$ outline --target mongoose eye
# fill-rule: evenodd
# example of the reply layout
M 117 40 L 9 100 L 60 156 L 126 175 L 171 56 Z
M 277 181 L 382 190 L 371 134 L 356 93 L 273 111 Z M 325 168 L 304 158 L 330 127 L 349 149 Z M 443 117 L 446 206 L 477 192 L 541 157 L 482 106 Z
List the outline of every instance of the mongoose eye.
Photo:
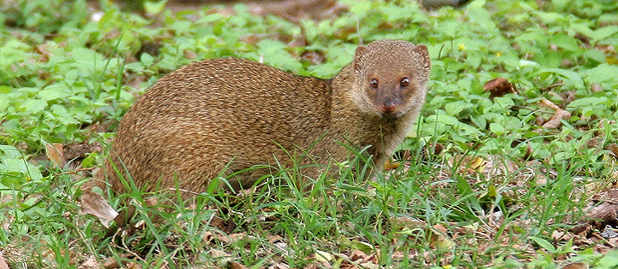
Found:
M 374 78 L 372 79 L 371 79 L 370 83 L 373 88 L 378 88 L 378 80 Z
M 403 77 L 405 78 L 401 79 L 400 83 L 401 87 L 407 87 L 409 85 L 410 81 L 411 80 L 407 77 Z

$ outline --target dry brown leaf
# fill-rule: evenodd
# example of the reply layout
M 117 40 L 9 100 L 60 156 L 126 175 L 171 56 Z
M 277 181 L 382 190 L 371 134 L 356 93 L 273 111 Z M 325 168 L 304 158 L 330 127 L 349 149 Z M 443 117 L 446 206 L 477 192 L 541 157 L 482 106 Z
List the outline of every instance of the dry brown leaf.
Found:
M 186 49 L 183 52 L 185 57 L 192 60 L 197 59 L 198 56 L 197 53 L 196 53 L 190 50 Z
M 78 158 L 85 158 L 89 152 L 90 153 L 100 151 L 102 151 L 102 146 L 98 143 L 93 143 L 91 144 L 86 141 L 82 143 L 64 145 L 63 150 L 63 155 L 65 160 L 70 160 Z
M 396 169 L 401 165 L 399 162 L 396 162 L 391 160 L 387 160 L 384 165 L 384 170 L 388 171 Z
M 126 260 L 128 259 L 131 259 L 136 257 L 132 254 L 126 253 L 122 253 L 124 254 L 120 254 L 120 258 L 124 259 L 125 261 L 121 262 L 120 264 L 116 258 L 117 257 L 110 257 L 106 260 L 105 260 L 103 264 L 103 268 L 107 269 L 128 268 L 141 268 L 135 266 L 139 266 L 132 262 Z
M 563 269 L 587 269 L 589 268 L 587 264 L 579 262 L 575 262 L 577 263 L 571 263 L 566 265 L 561 268 Z
M 274 243 L 284 241 L 284 240 L 281 236 L 277 235 L 268 235 L 266 236 L 267 240 L 271 243 Z
M 547 99 L 543 98 L 543 99 L 539 101 L 539 105 L 543 107 L 549 108 L 555 110 L 560 110 L 561 108 L 552 102 Z
M 15 217 L 13 214 L 9 214 L 5 213 L 4 218 L 4 219 L 0 225 L 0 229 L 7 230 L 11 227 L 11 223 L 14 221 Z
M 209 225 L 218 229 L 228 234 L 232 232 L 236 227 L 235 223 L 231 219 L 227 220 L 225 220 L 217 216 L 213 216 L 209 224 Z
M 229 254 L 224 251 L 217 249 L 210 249 L 212 250 L 208 251 L 209 255 L 214 258 L 216 258 L 227 257 L 231 255 Z
M 589 212 L 581 224 L 577 225 L 570 230 L 572 233 L 584 236 L 590 235 L 593 229 L 602 230 L 608 225 L 615 227 L 618 223 L 618 205 L 614 202 L 605 202 L 600 204 L 589 210 Z
M 268 268 L 270 269 L 287 269 L 291 268 L 286 264 L 282 263 L 277 263 L 272 266 Z
M 139 264 L 134 262 L 130 262 L 124 265 L 128 269 L 140 269 L 144 268 Z M 163 269 L 168 268 L 164 265 L 161 265 L 159 268 Z
M 379 269 L 383 267 L 380 267 L 380 265 L 374 263 L 364 263 L 360 264 L 361 266 L 361 268 L 370 269 Z
M 47 44 L 43 44 L 35 47 L 35 49 L 38 53 L 42 54 L 41 55 L 38 60 L 40 62 L 48 62 L 51 55 L 51 54 L 48 49 L 48 45 Z
M 89 190 L 86 190 L 81 196 L 81 214 L 89 214 L 98 217 L 104 227 L 109 228 L 109 223 L 113 220 L 118 216 L 118 212 L 114 210 L 104 198 L 100 195 Z
M 45 145 L 46 149 L 46 155 L 49 160 L 58 168 L 62 168 L 64 167 L 66 163 L 65 158 L 63 152 L 63 144 L 57 143 L 49 143 Z
M 312 64 L 317 65 L 322 64 L 324 61 L 324 55 L 321 53 L 314 51 L 304 51 L 301 55 L 301 59 L 307 61 L 311 62 Z
M 610 225 L 614 226 L 618 223 L 617 217 L 618 219 L 618 205 L 610 203 L 602 203 L 591 210 L 587 217 L 593 221 L 595 228 L 600 229 L 606 226 L 606 225 Z
M 349 256 L 351 260 L 356 261 L 364 261 L 367 257 L 371 256 L 363 252 L 363 251 L 356 249 Z
M 447 233 L 447 230 L 445 226 L 440 224 L 437 224 L 432 227 L 431 232 L 431 239 L 430 246 L 442 251 L 446 251 L 452 248 L 455 244 L 449 237 Z
M 80 264 L 79 267 L 81 269 L 95 269 L 99 268 L 99 265 L 95 258 L 89 258 Z M 0 269 L 2 269 L 2 267 L 0 267 Z
M 490 80 L 483 86 L 483 90 L 491 92 L 490 93 L 490 99 L 492 99 L 496 97 L 504 96 L 505 94 L 512 93 L 517 93 L 517 91 L 513 84 L 508 81 L 507 79 L 501 77 Z
M 326 263 L 330 264 L 334 259 L 334 256 L 331 254 L 327 252 L 318 250 L 315 250 L 315 252 L 314 256 L 317 261 L 322 263 Z
M 393 225 L 394 226 L 398 226 L 400 225 L 409 229 L 415 229 L 422 228 L 427 226 L 427 224 L 425 221 L 414 219 L 410 217 L 406 216 L 399 216 L 401 217 L 391 218 L 390 220 Z
M 601 85 L 597 83 L 593 84 L 591 87 L 591 91 L 594 92 L 599 92 L 603 91 L 603 89 Z
M 3 257 L 2 252 L 0 252 L 0 269 L 9 269 L 9 267 L 4 258 Z
M 563 106 L 568 106 L 568 104 L 569 104 L 576 99 L 575 92 L 573 91 L 567 91 L 561 94 L 564 100 L 563 101 Z
M 542 127 L 550 129 L 554 129 L 559 127 L 561 123 L 561 119 L 565 118 L 569 118 L 571 117 L 571 113 L 565 110 L 560 109 L 556 111 L 556 112 L 549 120 L 542 125 Z
M 232 261 L 228 264 L 228 268 L 233 269 L 246 269 L 247 267 L 242 264 L 239 263 L 234 261 Z
M 611 144 L 609 147 L 610 153 L 614 158 L 618 158 L 618 145 L 616 144 Z
M 555 113 L 549 120 L 542 124 L 542 128 L 543 127 L 550 129 L 554 129 L 559 127 L 561 123 L 561 119 L 565 118 L 569 118 L 571 117 L 571 113 L 567 111 L 562 109 L 558 106 L 552 102 L 544 98 L 539 103 L 540 106 L 548 108 L 555 110 Z

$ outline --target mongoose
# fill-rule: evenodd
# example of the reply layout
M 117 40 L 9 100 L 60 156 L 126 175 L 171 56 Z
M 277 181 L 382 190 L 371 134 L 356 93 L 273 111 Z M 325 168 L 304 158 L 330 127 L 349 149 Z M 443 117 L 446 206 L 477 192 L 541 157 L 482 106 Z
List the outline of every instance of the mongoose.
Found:
M 331 161 L 345 161 L 351 154 L 346 145 L 359 149 L 367 147 L 378 167 L 390 156 L 412 126 L 424 102 L 430 67 L 430 59 L 426 46 L 395 40 L 383 40 L 357 47 L 353 62 L 344 68 L 332 79 L 299 76 L 255 62 L 233 58 L 210 59 L 187 65 L 163 77 L 132 106 L 121 121 L 104 172 L 115 192 L 125 192 L 125 185 L 117 173 L 128 179 L 127 170 L 136 186 L 149 190 L 178 187 L 192 193 L 201 193 L 211 180 L 220 175 L 225 176 L 258 165 L 290 167 L 294 165 L 294 156 L 306 155 L 301 164 L 327 164 Z M 262 176 L 271 172 L 267 167 L 242 173 L 229 178 L 230 186 L 235 190 L 250 187 Z M 305 174 L 310 177 L 318 177 L 320 169 L 307 169 Z

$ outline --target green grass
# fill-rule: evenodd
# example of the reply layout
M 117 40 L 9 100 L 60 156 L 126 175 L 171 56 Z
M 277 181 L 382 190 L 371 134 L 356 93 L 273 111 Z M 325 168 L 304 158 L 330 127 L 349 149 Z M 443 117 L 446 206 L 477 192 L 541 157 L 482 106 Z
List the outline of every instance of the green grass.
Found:
M 581 237 L 568 231 L 588 213 L 596 195 L 606 194 L 617 179 L 616 144 L 618 109 L 615 101 L 618 94 L 618 3 L 612 0 L 492 1 L 475 0 L 462 9 L 444 8 L 425 12 L 409 1 L 340 1 L 350 8 L 332 18 L 291 22 L 279 17 L 252 15 L 246 5 L 233 6 L 234 15 L 222 15 L 215 6 L 173 13 L 149 2 L 145 10 L 156 13 L 145 18 L 103 1 L 101 11 L 93 15 L 84 0 L 68 1 L 17 0 L 0 6 L 0 153 L 0 252 L 12 268 L 76 268 L 85 262 L 104 263 L 116 260 L 147 267 L 196 268 L 223 266 L 233 260 L 253 269 L 286 263 L 291 269 L 311 266 L 343 268 L 365 257 L 365 269 L 371 264 L 389 268 L 520 268 L 557 268 L 570 262 L 584 262 L 592 268 L 615 268 L 618 252 L 607 245 L 617 241 Z M 403 39 L 428 45 L 433 62 L 429 96 L 416 129 L 401 147 L 399 166 L 369 182 L 358 180 L 365 169 L 354 160 L 339 165 L 339 176 L 315 179 L 311 192 L 293 186 L 299 176 L 295 168 L 264 179 L 264 184 L 238 195 L 220 193 L 209 187 L 195 200 L 197 211 L 172 201 L 173 210 L 156 212 L 143 201 L 142 193 L 136 192 L 108 199 L 115 209 L 125 208 L 120 198 L 133 198 L 137 214 L 130 227 L 110 233 L 93 217 L 79 214 L 78 188 L 102 162 L 105 152 L 91 151 L 59 168 L 45 147 L 55 142 L 68 147 L 84 143 L 108 145 L 121 117 L 138 96 L 163 75 L 195 60 L 231 56 L 256 60 L 298 74 L 330 78 L 351 60 L 359 39 L 366 42 L 386 38 Z M 491 99 L 482 86 L 498 76 L 510 81 L 518 91 Z M 570 113 L 557 127 L 542 127 L 557 111 L 545 105 L 545 99 Z M 288 47 L 292 40 L 306 39 L 307 47 Z M 313 62 L 301 56 L 313 53 L 324 59 Z

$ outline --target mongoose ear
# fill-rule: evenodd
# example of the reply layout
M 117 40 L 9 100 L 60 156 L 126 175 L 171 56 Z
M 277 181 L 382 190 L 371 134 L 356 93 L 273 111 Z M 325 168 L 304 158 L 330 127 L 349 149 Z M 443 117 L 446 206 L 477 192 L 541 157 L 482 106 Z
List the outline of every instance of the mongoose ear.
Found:
M 360 67 L 361 60 L 363 56 L 366 52 L 368 49 L 367 47 L 363 45 L 359 45 L 356 50 L 354 59 L 353 64 L 354 62 L 354 70 L 360 70 L 361 66 Z
M 412 51 L 415 56 L 418 60 L 421 67 L 422 66 L 428 73 L 431 67 L 430 55 L 429 54 L 428 49 L 425 45 L 421 44 L 416 46 L 415 46 Z

